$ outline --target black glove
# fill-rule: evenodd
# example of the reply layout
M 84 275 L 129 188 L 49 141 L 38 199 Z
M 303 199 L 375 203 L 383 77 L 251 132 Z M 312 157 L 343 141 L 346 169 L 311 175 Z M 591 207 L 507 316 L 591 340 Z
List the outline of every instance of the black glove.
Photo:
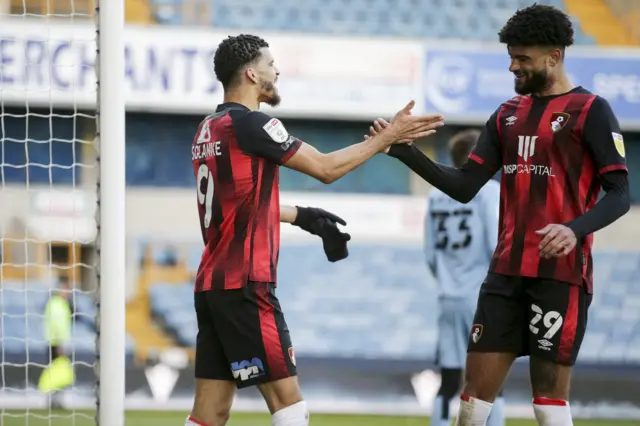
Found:
M 323 241 L 323 247 L 328 260 L 331 262 L 336 262 L 348 257 L 348 252 L 347 243 L 351 238 L 349 234 L 341 231 L 337 226 L 336 222 L 346 226 L 346 222 L 343 219 L 331 213 L 319 208 L 307 208 L 297 207 L 298 211 L 296 219 L 293 224 L 310 233 L 321 237 Z
M 323 247 L 328 260 L 331 262 L 336 262 L 345 258 L 348 257 L 348 252 L 347 243 L 351 238 L 350 234 L 342 232 L 338 227 L 336 223 L 327 218 L 318 218 L 312 227 L 322 239 L 323 243 Z
M 302 207 L 296 206 L 297 210 L 297 215 L 295 220 L 292 224 L 314 235 L 319 235 L 316 230 L 320 228 L 314 229 L 313 225 L 316 220 L 320 218 L 326 218 L 335 223 L 338 223 L 344 226 L 347 223 L 342 219 L 334 214 L 320 208 L 306 207 Z

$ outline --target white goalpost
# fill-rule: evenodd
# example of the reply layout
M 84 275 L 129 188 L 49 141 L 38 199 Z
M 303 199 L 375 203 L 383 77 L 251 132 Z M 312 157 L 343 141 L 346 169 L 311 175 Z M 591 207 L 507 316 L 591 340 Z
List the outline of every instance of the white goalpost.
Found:
M 0 424 L 10 426 L 33 424 L 84 424 L 88 421 L 101 425 L 123 426 L 126 358 L 125 295 L 125 175 L 124 0 L 0 0 Z M 66 300 L 71 314 L 50 301 Z
M 125 364 L 125 228 L 125 156 L 124 37 L 124 0 L 97 0 L 97 35 L 98 103 L 97 114 L 99 150 L 99 179 L 98 183 L 99 203 L 99 275 L 100 301 L 98 335 L 98 423 L 107 426 L 124 426 Z

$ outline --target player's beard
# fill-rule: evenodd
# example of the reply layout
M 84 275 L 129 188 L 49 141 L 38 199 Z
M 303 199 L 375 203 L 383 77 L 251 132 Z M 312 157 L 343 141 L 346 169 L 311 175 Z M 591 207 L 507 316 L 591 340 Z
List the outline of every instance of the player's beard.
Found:
M 514 87 L 515 92 L 520 95 L 526 95 L 534 93 L 538 93 L 544 90 L 548 83 L 548 76 L 547 71 L 543 69 L 539 71 L 532 71 L 529 75 L 525 74 L 526 79 L 520 84 L 516 81 Z
M 279 105 L 281 101 L 281 98 L 278 92 L 278 90 L 274 83 L 265 80 L 261 80 L 261 89 L 265 98 L 266 98 L 264 102 L 271 106 L 275 107 Z

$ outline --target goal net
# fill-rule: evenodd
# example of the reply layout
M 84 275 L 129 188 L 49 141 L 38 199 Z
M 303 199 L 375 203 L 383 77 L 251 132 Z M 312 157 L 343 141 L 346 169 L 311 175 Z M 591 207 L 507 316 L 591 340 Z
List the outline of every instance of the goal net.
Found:
M 117 51 L 123 56 L 121 41 L 122 0 L 107 0 L 101 9 L 99 0 L 0 0 L 0 382 L 0 424 L 9 426 L 41 424 L 121 424 L 124 365 L 124 114 L 122 95 L 104 96 L 105 90 L 120 84 L 119 79 L 103 81 L 100 63 L 110 60 L 123 70 Z M 114 44 L 105 48 L 98 28 L 108 21 L 116 33 Z M 113 360 L 99 356 L 107 338 Z M 109 421 L 99 408 L 101 404 L 113 411 Z M 99 319 L 108 313 L 111 325 Z M 105 262 L 114 267 L 105 272 Z M 110 378 L 101 372 L 110 368 Z

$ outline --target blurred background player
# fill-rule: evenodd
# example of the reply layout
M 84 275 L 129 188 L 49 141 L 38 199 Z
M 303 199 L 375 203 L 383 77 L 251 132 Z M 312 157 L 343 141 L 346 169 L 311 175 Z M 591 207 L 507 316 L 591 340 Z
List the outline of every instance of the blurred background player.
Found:
M 377 136 L 335 152 L 324 154 L 290 134 L 279 120 L 258 111 L 261 103 L 277 106 L 281 101 L 276 85 L 279 73 L 266 41 L 252 34 L 228 38 L 219 45 L 214 58 L 215 73 L 224 88 L 224 102 L 200 124 L 193 142 L 192 159 L 198 193 L 197 197 L 201 231 L 205 246 L 195 282 L 195 307 L 198 323 L 195 366 L 196 390 L 194 406 L 185 424 L 215 426 L 227 424 L 236 389 L 257 385 L 269 408 L 274 426 L 306 426 L 310 419 L 298 384 L 294 351 L 287 325 L 275 292 L 277 263 L 280 240 L 280 222 L 287 222 L 322 237 L 326 245 L 345 244 L 349 237 L 338 230 L 334 222 L 342 219 L 321 209 L 281 206 L 279 200 L 279 166 L 283 165 L 327 183 L 337 180 L 398 140 L 412 140 L 430 135 L 443 124 L 441 115 L 412 116 L 413 101 L 396 114 L 390 125 Z
M 65 352 L 65 348 L 68 344 L 71 336 L 74 309 L 72 288 L 69 279 L 66 275 L 60 275 L 56 289 L 52 293 L 46 304 L 43 317 L 45 338 L 49 343 L 50 364 L 41 374 L 38 384 L 39 391 L 43 393 L 54 392 L 51 396 L 51 407 L 62 408 L 62 396 L 59 391 L 74 384 L 75 378 L 73 367 L 69 358 Z
M 605 99 L 571 83 L 564 67 L 565 49 L 573 44 L 574 31 L 570 17 L 555 7 L 538 4 L 516 11 L 499 33 L 501 43 L 506 44 L 511 61 L 509 69 L 514 75 L 514 90 L 519 95 L 500 105 L 487 122 L 476 147 L 463 167 L 449 167 L 433 162 L 419 150 L 407 144 L 392 146 L 388 152 L 455 200 L 468 203 L 498 170 L 502 170 L 499 239 L 488 274 L 482 286 L 469 343 L 466 367 L 466 380 L 457 421 L 458 426 L 485 425 L 492 406 L 516 357 L 530 355 L 530 375 L 535 416 L 540 426 L 572 426 L 573 422 L 569 403 L 571 376 L 586 330 L 587 316 L 593 293 L 592 234 L 616 221 L 630 210 L 629 186 L 623 139 L 618 120 Z M 601 187 L 607 192 L 598 202 Z
M 500 184 L 491 179 L 468 204 L 462 204 L 436 188 L 429 193 L 425 225 L 425 249 L 427 264 L 438 284 L 439 294 L 438 343 L 436 357 L 441 376 L 441 385 L 434 402 L 431 426 L 449 426 L 451 417 L 450 404 L 453 397 L 459 395 L 463 382 L 463 372 L 469 335 L 481 285 L 497 243 L 500 194 Z M 455 134 L 448 143 L 453 167 L 462 167 L 475 146 L 480 135 L 480 130 L 470 129 Z M 503 397 L 498 397 L 494 403 L 487 426 L 503 426 L 505 422 Z

